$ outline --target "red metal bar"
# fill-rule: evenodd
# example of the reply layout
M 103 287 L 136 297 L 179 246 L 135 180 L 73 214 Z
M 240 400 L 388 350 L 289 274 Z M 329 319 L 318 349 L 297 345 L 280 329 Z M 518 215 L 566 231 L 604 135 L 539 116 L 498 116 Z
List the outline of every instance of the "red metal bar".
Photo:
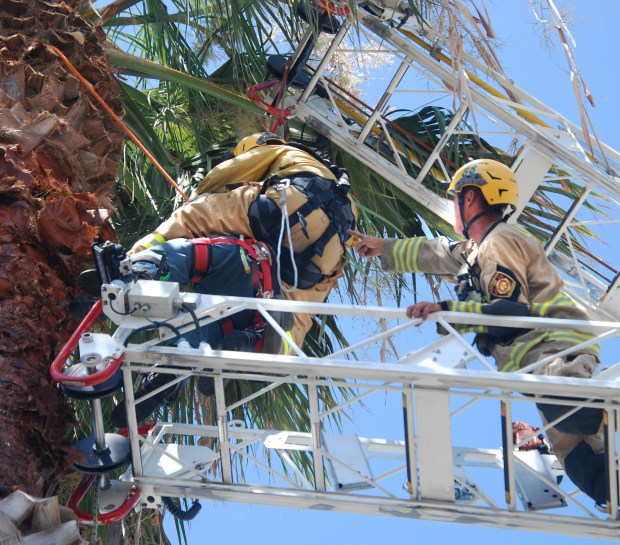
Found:
M 75 348 L 77 347 L 82 334 L 89 330 L 95 322 L 102 310 L 102 301 L 98 300 L 93 306 L 76 330 L 65 344 L 51 364 L 50 369 L 50 376 L 55 382 L 76 387 L 90 386 L 101 383 L 110 378 L 119 368 L 125 354 L 123 354 L 111 362 L 103 369 L 87 376 L 72 376 L 64 374 L 62 370 L 67 360 Z
M 250 86 L 247 91 L 248 98 L 252 101 L 270 116 L 278 118 L 283 118 L 290 117 L 293 112 L 289 109 L 283 109 L 275 107 L 259 97 L 258 92 L 271 88 L 280 83 L 280 80 L 276 79 L 272 79 Z
M 68 501 L 67 506 L 74 511 L 79 520 L 84 523 L 92 523 L 95 519 L 94 515 L 81 511 L 78 506 L 96 479 L 96 475 L 92 474 L 87 474 L 82 480 Z M 141 493 L 138 488 L 134 488 L 128 495 L 125 501 L 115 510 L 97 516 L 97 520 L 98 524 L 109 524 L 120 520 L 129 514 L 140 498 Z
M 152 424 L 148 424 L 140 425 L 137 428 L 139 436 L 140 435 L 145 435 L 149 433 L 155 425 L 153 422 Z M 128 428 L 120 428 L 116 433 L 124 437 L 128 437 L 129 436 L 129 432 Z
M 350 9 L 346 3 L 347 2 L 332 2 L 323 0 L 319 0 L 314 2 L 318 9 L 325 11 L 331 14 L 342 16 L 346 16 L 350 14 Z

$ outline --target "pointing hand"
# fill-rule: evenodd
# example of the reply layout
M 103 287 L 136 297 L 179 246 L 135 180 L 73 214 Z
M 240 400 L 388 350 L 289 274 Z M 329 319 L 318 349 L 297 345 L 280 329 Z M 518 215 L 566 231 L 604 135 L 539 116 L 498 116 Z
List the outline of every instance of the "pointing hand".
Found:
M 355 230 L 348 230 L 347 233 L 354 237 L 355 248 L 360 257 L 371 257 L 380 255 L 382 251 L 384 243 L 384 239 L 383 238 L 370 235 L 367 235 Z

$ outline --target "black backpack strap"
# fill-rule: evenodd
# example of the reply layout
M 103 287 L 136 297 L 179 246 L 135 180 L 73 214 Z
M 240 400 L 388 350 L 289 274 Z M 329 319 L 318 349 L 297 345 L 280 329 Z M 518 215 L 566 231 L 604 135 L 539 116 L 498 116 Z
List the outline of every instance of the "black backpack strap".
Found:
M 311 287 L 324 278 L 319 267 L 311 260 L 315 256 L 322 256 L 327 245 L 336 234 L 342 247 L 349 236 L 347 230 L 355 227 L 355 219 L 350 201 L 346 195 L 338 186 L 335 180 L 324 178 L 313 173 L 304 172 L 290 176 L 290 185 L 303 193 L 307 201 L 288 217 L 289 228 L 300 223 L 303 232 L 310 238 L 305 229 L 307 216 L 317 209 L 321 209 L 329 220 L 323 232 L 316 241 L 302 251 L 293 253 L 294 264 L 291 260 L 290 252 L 281 252 L 282 279 L 289 284 L 293 284 L 295 279 L 295 269 L 297 269 L 297 287 L 304 289 Z M 274 248 L 277 246 L 282 220 L 282 210 L 275 201 L 263 194 L 251 203 L 248 213 L 250 225 L 255 238 L 266 242 Z M 276 183 L 280 180 L 275 178 L 265 183 Z
M 296 286 L 300 289 L 309 289 L 324 279 L 325 275 L 321 271 L 319 267 L 313 262 L 309 260 L 303 261 L 300 259 L 298 254 L 294 254 L 295 266 L 297 270 Z M 295 283 L 295 278 L 293 266 L 289 252 L 282 252 L 281 257 L 281 270 L 282 278 L 287 284 L 292 285 Z
M 282 217 L 282 211 L 275 201 L 263 195 L 259 195 L 251 204 L 248 211 L 248 217 L 253 235 L 258 240 L 274 244 L 273 238 L 277 239 Z
M 296 214 L 289 219 L 291 226 L 300 220 L 298 214 L 304 217 L 310 214 L 314 210 L 320 207 L 326 214 L 330 221 L 330 226 L 336 230 L 331 234 L 327 240 L 337 232 L 342 246 L 348 237 L 347 230 L 355 228 L 355 219 L 349 199 L 339 191 L 335 181 L 316 176 L 310 177 L 300 176 L 293 176 L 290 183 L 305 194 L 308 201 L 298 209 Z

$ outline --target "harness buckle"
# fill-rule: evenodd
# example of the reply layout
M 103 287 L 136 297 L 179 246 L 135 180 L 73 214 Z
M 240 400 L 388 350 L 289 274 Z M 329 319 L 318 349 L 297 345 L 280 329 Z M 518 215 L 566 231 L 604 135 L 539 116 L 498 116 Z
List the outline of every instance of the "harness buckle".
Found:
M 273 184 L 274 189 L 278 191 L 283 191 L 290 187 L 291 182 L 291 178 L 282 178 Z
M 263 260 L 267 261 L 270 266 L 272 265 L 272 258 L 271 253 L 268 247 L 264 242 L 260 241 L 256 241 L 253 245 L 257 255 L 259 261 Z

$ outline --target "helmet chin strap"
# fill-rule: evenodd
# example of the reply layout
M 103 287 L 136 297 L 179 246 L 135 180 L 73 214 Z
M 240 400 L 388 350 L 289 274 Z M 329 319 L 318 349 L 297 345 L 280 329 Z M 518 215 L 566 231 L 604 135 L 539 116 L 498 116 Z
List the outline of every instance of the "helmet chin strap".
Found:
M 462 193 L 458 193 L 457 195 L 459 207 L 459 211 L 462 223 L 463 235 L 466 239 L 470 239 L 470 235 L 469 232 L 474 223 L 480 219 L 481 217 L 489 215 L 493 213 L 493 209 L 489 208 L 477 214 L 467 222 L 465 224 L 464 215 L 464 200 L 462 196 Z

